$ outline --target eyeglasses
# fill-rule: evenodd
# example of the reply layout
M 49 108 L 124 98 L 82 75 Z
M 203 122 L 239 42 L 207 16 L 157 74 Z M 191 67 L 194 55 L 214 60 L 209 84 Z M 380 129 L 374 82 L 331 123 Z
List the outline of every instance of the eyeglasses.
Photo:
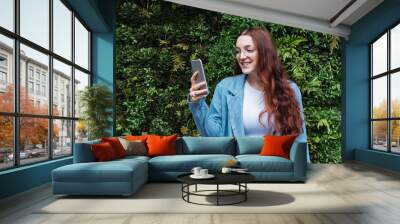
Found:
M 256 49 L 245 49 L 242 51 L 241 49 L 234 49 L 234 51 L 233 51 L 235 56 L 238 57 L 240 57 L 242 53 L 243 52 L 243 53 L 246 57 L 251 55 L 255 53 L 256 51 Z

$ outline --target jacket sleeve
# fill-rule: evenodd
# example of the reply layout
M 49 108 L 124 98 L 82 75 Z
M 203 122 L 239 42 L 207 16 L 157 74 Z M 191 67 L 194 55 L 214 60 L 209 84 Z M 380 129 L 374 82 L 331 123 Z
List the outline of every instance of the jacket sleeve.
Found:
M 189 102 L 189 108 L 191 111 L 196 125 L 198 130 L 202 136 L 223 136 L 222 125 L 222 113 L 221 109 L 222 105 L 222 89 L 219 83 L 216 87 L 210 106 L 210 108 L 206 103 L 204 98 L 196 102 Z

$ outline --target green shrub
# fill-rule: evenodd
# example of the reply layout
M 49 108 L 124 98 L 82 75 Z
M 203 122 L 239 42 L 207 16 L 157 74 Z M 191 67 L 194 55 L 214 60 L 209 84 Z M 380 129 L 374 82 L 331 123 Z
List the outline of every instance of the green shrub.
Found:
M 110 136 L 109 130 L 112 125 L 112 120 L 109 118 L 112 118 L 112 92 L 104 85 L 100 84 L 96 84 L 85 88 L 80 94 L 80 104 L 79 106 L 83 108 L 82 115 L 81 117 L 85 124 L 87 124 L 88 129 L 89 133 L 89 139 L 93 140 L 106 136 Z

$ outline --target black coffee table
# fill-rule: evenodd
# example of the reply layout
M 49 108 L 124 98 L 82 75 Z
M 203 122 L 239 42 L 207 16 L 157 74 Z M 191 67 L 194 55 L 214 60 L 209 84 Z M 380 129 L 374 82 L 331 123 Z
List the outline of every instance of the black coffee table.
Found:
M 246 173 L 230 173 L 226 174 L 218 173 L 213 174 L 215 177 L 211 179 L 194 179 L 190 177 L 191 173 L 186 174 L 178 175 L 177 180 L 183 184 L 181 189 L 182 193 L 182 199 L 187 202 L 190 203 L 202 205 L 216 205 L 214 204 L 207 204 L 197 203 L 190 200 L 190 196 L 193 196 L 216 197 L 217 206 L 238 204 L 247 200 L 247 193 L 249 190 L 246 184 L 255 180 L 255 178 L 253 175 Z M 221 197 L 228 197 L 232 196 L 241 196 L 239 200 L 231 203 L 221 203 L 220 201 Z M 196 186 L 200 184 L 201 185 L 216 185 L 216 190 L 198 190 Z M 238 186 L 238 190 L 226 190 L 220 189 L 220 185 L 234 185 Z M 195 191 L 190 191 L 190 186 L 195 185 Z M 214 192 L 217 194 L 206 194 L 203 192 Z

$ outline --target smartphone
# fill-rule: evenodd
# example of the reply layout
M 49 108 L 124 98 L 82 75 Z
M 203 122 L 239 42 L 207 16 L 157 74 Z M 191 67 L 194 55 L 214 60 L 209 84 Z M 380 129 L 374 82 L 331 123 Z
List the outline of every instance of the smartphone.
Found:
M 191 60 L 192 74 L 197 71 L 198 73 L 196 77 L 196 83 L 199 83 L 205 81 L 206 83 L 205 88 L 203 89 L 208 89 L 208 88 L 204 71 L 203 65 L 201 59 L 194 59 L 196 60 Z

